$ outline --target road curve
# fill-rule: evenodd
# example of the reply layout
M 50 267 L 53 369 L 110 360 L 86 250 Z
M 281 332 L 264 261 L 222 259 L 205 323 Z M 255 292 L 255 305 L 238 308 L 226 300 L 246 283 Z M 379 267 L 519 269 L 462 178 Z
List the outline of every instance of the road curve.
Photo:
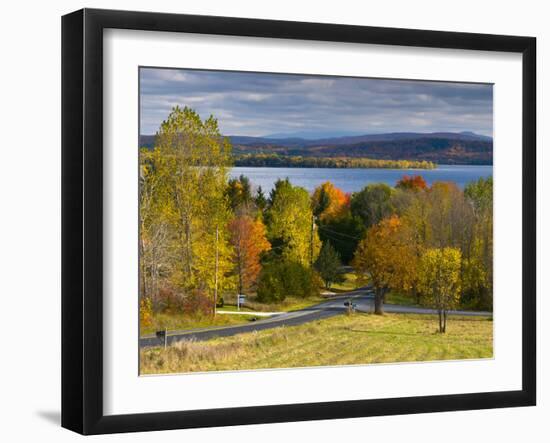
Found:
M 281 314 L 265 319 L 240 325 L 214 327 L 177 331 L 169 331 L 167 340 L 168 344 L 183 340 L 203 341 L 218 337 L 226 337 L 248 332 L 259 331 L 284 326 L 294 326 L 331 317 L 345 313 L 347 309 L 344 305 L 344 301 L 352 299 L 356 306 L 356 310 L 360 312 L 374 312 L 374 303 L 372 290 L 368 288 L 360 288 L 307 308 Z M 435 310 L 427 308 L 388 304 L 384 304 L 384 311 L 390 313 L 427 314 L 437 314 Z M 140 347 L 159 346 L 163 344 L 155 335 L 140 337 Z M 449 315 L 474 316 L 492 316 L 491 312 L 469 311 L 449 311 Z

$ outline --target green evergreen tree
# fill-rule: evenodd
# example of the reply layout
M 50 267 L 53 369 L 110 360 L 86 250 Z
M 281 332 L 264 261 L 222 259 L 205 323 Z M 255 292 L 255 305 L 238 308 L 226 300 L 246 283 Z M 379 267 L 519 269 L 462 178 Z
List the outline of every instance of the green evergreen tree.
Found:
M 340 255 L 328 241 L 323 244 L 318 258 L 315 263 L 315 267 L 325 284 L 326 289 L 330 289 L 331 285 L 336 281 L 341 264 Z
M 251 185 L 249 179 L 245 175 L 241 175 L 237 178 L 233 178 L 229 180 L 227 185 L 226 194 L 229 200 L 230 205 L 233 211 L 236 211 L 239 207 L 243 207 L 249 205 L 253 200 L 251 192 Z
M 263 212 L 265 209 L 267 205 L 267 200 L 264 194 L 261 186 L 260 185 L 257 189 L 256 194 L 254 200 L 255 204 L 259 211 Z

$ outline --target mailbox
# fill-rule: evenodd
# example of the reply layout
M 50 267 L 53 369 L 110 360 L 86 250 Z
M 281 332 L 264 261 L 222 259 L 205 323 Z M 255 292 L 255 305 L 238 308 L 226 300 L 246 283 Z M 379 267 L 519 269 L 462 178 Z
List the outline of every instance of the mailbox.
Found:
M 164 345 L 165 350 L 167 346 L 167 331 L 166 329 L 164 330 L 156 331 L 156 336 Z
M 240 306 L 244 304 L 245 302 L 245 295 L 243 294 L 238 294 L 237 299 L 237 307 L 240 311 Z
M 344 302 L 344 306 L 351 310 L 355 310 L 356 308 L 356 303 L 354 303 L 350 300 L 348 300 Z

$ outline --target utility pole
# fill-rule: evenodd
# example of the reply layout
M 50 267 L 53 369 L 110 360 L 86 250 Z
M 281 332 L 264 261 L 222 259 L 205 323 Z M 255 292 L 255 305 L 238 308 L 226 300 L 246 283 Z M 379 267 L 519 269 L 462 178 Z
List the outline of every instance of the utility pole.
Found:
M 217 225 L 216 228 L 216 237 L 215 258 L 215 273 L 214 300 L 214 317 L 216 314 L 217 305 L 218 291 L 218 280 L 219 250 L 218 246 L 219 238 L 219 229 Z
M 314 237 L 315 217 L 316 216 L 312 213 L 311 225 L 310 242 L 310 266 L 313 266 L 313 255 L 314 255 L 313 251 L 314 245 L 313 246 L 314 238 Z

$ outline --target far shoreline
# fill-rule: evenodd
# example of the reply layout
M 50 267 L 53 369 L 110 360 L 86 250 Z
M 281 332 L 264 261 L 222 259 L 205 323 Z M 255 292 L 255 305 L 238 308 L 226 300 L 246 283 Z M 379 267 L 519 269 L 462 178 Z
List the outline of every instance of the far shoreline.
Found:
M 268 167 L 291 168 L 308 168 L 313 169 L 317 168 L 340 169 L 396 169 L 405 170 L 409 169 L 426 170 L 432 170 L 437 168 L 437 163 L 426 160 L 386 159 L 378 159 L 366 157 L 350 157 L 346 156 L 334 157 L 296 156 L 291 155 L 267 154 L 259 153 L 261 154 L 240 154 L 233 157 L 235 167 Z

